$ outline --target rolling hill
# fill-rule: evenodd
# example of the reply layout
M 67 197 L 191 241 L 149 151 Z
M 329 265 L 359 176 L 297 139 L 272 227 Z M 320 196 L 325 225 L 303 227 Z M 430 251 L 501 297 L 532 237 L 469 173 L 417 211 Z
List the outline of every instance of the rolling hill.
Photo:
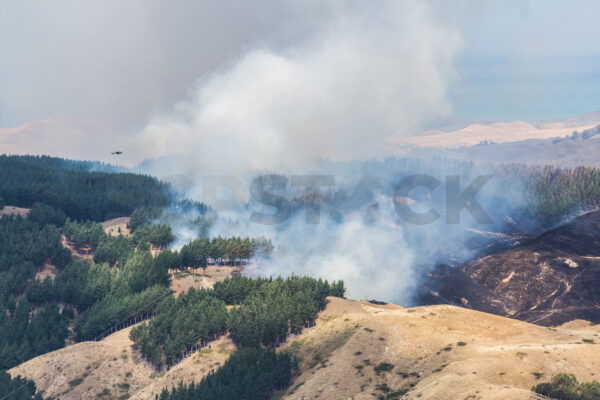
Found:
M 596 323 L 600 322 L 600 221 L 600 211 L 594 211 L 580 216 L 566 224 L 524 241 L 512 248 L 479 258 L 459 266 L 438 265 L 423 282 L 423 290 L 418 301 L 422 304 L 447 303 L 455 304 L 543 325 L 557 325 L 575 319 L 585 319 Z
M 348 399 L 399 398 L 454 399 L 535 399 L 529 389 L 538 382 L 548 380 L 556 373 L 566 371 L 574 374 L 581 380 L 592 380 L 600 364 L 600 353 L 590 351 L 599 340 L 600 328 L 583 321 L 556 328 L 547 328 L 515 320 L 448 305 L 426 306 L 407 309 L 392 305 L 378 305 L 367 302 L 328 298 L 328 306 L 320 314 L 316 326 L 290 338 L 280 351 L 289 351 L 300 358 L 298 373 L 289 389 L 279 395 L 286 399 Z M 191 356 L 166 372 L 158 373 L 136 354 L 126 328 L 98 342 L 83 342 L 33 359 L 10 370 L 10 374 L 30 377 L 46 395 L 60 396 L 64 400 L 76 399 L 111 398 L 150 399 L 163 388 L 184 381 L 198 380 L 223 362 L 235 346 L 226 338 Z

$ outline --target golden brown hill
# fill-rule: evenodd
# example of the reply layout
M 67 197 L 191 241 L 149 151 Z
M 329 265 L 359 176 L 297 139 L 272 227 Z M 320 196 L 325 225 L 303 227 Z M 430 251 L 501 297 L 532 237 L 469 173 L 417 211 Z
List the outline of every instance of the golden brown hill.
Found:
M 557 328 L 547 328 L 511 319 L 448 305 L 428 306 L 406 309 L 391 305 L 377 305 L 366 302 L 329 298 L 328 306 L 320 315 L 316 326 L 289 340 L 284 348 L 301 357 L 299 374 L 283 398 L 296 400 L 305 399 L 378 399 L 380 395 L 389 396 L 405 392 L 403 399 L 533 399 L 529 389 L 537 383 L 548 380 L 558 372 L 573 372 L 581 382 L 596 379 L 595 373 L 600 365 L 600 352 L 596 348 L 600 342 L 600 327 L 580 321 Z M 226 338 L 212 345 L 210 350 L 192 356 L 166 373 L 158 374 L 147 364 L 136 356 L 127 337 L 128 329 L 107 337 L 103 342 L 85 342 L 38 357 L 10 370 L 13 375 L 19 374 L 32 378 L 47 395 L 60 396 L 62 400 L 99 398 L 115 398 L 127 394 L 133 399 L 150 399 L 164 387 L 169 387 L 182 379 L 187 382 L 200 379 L 211 369 L 224 362 L 233 345 Z
M 290 346 L 293 351 L 302 356 L 302 373 L 295 381 L 285 399 L 376 399 L 408 391 L 401 399 L 530 399 L 532 395 L 529 389 L 538 382 L 550 380 L 557 372 L 569 371 L 584 381 L 594 379 L 600 363 L 600 353 L 590 341 L 599 342 L 600 327 L 580 322 L 572 327 L 553 329 L 449 305 L 429 306 L 403 309 L 330 298 L 330 304 L 321 317 L 316 327 Z
M 33 379 L 46 396 L 60 397 L 61 400 L 108 399 L 126 398 L 141 400 L 152 399 L 164 388 L 176 385 L 181 381 L 189 382 L 201 380 L 204 375 L 223 364 L 234 347 L 229 340 L 224 339 L 214 342 L 208 347 L 186 359 L 166 372 L 159 373 L 149 364 L 142 359 L 133 348 L 128 336 L 131 327 L 110 335 L 100 342 L 83 342 L 35 358 L 8 371 L 14 376 L 21 375 Z

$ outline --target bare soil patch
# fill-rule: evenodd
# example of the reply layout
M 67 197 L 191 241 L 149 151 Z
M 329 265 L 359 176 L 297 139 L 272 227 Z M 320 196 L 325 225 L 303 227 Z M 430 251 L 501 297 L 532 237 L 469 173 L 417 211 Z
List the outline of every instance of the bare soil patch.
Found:
M 212 288 L 215 283 L 224 280 L 232 275 L 241 273 L 243 268 L 239 266 L 232 267 L 228 266 L 208 266 L 205 273 L 202 269 L 194 270 L 172 271 L 171 276 L 171 283 L 170 287 L 176 296 L 192 288 Z
M 104 229 L 105 233 L 108 235 L 114 236 L 123 235 L 128 237 L 132 235 L 127 225 L 130 221 L 130 217 L 119 217 L 102 222 L 101 224 Z
M 5 215 L 18 215 L 23 217 L 27 216 L 30 210 L 29 208 L 23 208 L 12 206 L 4 206 L 0 211 L 0 216 Z
M 48 277 L 55 278 L 57 270 L 55 266 L 47 262 L 40 267 L 36 273 L 36 274 L 35 278 L 42 281 Z
M 93 252 L 91 251 L 87 251 L 79 249 L 72 244 L 72 243 L 68 241 L 64 235 L 65 234 L 61 234 L 61 240 L 62 244 L 65 248 L 69 249 L 72 255 L 83 259 L 89 260 L 93 259 Z

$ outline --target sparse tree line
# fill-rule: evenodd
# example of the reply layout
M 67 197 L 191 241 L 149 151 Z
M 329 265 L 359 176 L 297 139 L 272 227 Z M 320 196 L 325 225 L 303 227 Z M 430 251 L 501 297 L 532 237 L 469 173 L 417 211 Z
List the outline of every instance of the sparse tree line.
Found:
M 205 268 L 209 265 L 226 265 L 231 266 L 247 264 L 252 257 L 259 256 L 267 257 L 271 255 L 274 247 L 270 239 L 262 237 L 251 238 L 247 237 L 234 237 L 226 238 L 220 237 L 208 238 L 208 230 L 213 219 L 206 217 L 198 217 L 190 222 L 197 232 L 199 238 L 185 245 L 178 251 L 165 251 L 161 253 L 164 265 L 170 269 Z M 130 219 L 128 226 L 134 237 L 141 231 L 159 226 L 168 226 L 174 216 L 152 207 L 143 207 L 135 210 Z M 197 213 L 204 213 L 208 211 L 208 207 L 199 203 L 180 201 L 175 206 L 178 212 L 185 212 L 193 210 Z M 169 243 L 165 242 L 161 247 Z M 147 241 L 154 245 L 151 241 Z
M 172 365 L 182 359 L 188 354 L 204 346 L 229 330 L 234 341 L 240 348 L 275 347 L 282 343 L 290 333 L 299 333 L 303 328 L 313 325 L 318 312 L 325 307 L 327 295 L 343 297 L 345 290 L 342 281 L 331 283 L 306 277 L 292 277 L 284 279 L 253 279 L 242 277 L 233 277 L 215 285 L 214 289 L 190 290 L 176 299 L 169 297 L 158 307 L 157 314 L 149 323 L 143 323 L 131 330 L 130 337 L 139 347 L 142 353 L 158 370 L 165 365 Z M 227 311 L 226 305 L 240 305 Z
M 255 255 L 259 254 L 268 256 L 273 247 L 270 240 L 262 238 L 254 238 L 256 239 L 234 237 L 225 239 L 225 238 L 218 237 L 211 239 L 197 239 L 183 246 L 180 251 L 172 250 L 164 250 L 157 255 L 154 262 L 162 268 L 169 271 L 174 270 L 194 269 L 205 268 L 209 265 L 242 265 L 246 263 Z
M 273 248 L 271 241 L 261 237 L 251 239 L 247 237 L 244 238 L 236 237 L 227 238 L 217 237 L 212 239 L 197 239 L 183 246 L 180 251 L 163 251 L 158 257 L 163 265 L 170 269 L 183 269 L 190 268 L 194 269 L 205 268 L 209 265 L 226 265 L 230 266 L 247 264 L 254 255 L 269 256 Z
M 116 264 L 123 265 L 134 250 L 139 249 L 145 250 L 150 246 L 162 249 L 174 240 L 174 236 L 169 226 L 165 224 L 137 224 L 131 237 L 106 235 L 100 224 L 91 221 L 79 222 L 66 218 L 63 230 L 66 238 L 79 249 L 86 249 L 93 251 L 95 263 L 107 262 L 112 265 Z M 257 255 L 268 257 L 274 249 L 271 240 L 263 237 L 254 238 L 244 237 L 236 237 L 224 238 L 219 236 L 211 239 L 205 238 L 197 239 L 183 246 L 180 251 L 164 250 L 159 256 L 159 262 L 167 269 L 205 268 L 209 265 L 240 265 L 247 264 L 251 258 Z
M 100 224 L 89 220 L 81 222 L 73 221 L 67 218 L 64 225 L 63 231 L 66 239 L 79 249 L 85 249 L 95 252 L 100 251 L 99 255 L 94 258 L 96 262 L 114 262 L 118 261 L 120 256 L 131 253 L 134 248 L 140 248 L 145 249 L 149 245 L 159 248 L 163 248 L 174 240 L 174 236 L 169 226 L 164 224 L 146 225 L 138 227 L 130 238 L 121 235 L 113 236 L 106 234 Z

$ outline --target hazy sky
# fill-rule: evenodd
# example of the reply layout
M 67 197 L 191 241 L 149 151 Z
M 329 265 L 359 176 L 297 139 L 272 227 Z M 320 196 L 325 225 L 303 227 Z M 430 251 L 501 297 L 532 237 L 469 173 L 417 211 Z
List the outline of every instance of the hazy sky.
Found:
M 392 27 L 394 34 L 405 35 L 399 42 L 406 54 L 422 46 L 431 46 L 430 58 L 446 49 L 437 37 L 451 36 L 449 55 L 434 61 L 436 77 L 442 79 L 439 96 L 422 103 L 423 111 L 439 104 L 445 111 L 432 114 L 469 119 L 540 119 L 564 117 L 600 110 L 600 46 L 599 1 L 520 1 L 429 1 L 430 9 L 412 20 L 415 7 L 394 5 L 391 12 L 410 14 L 391 20 L 380 10 L 386 2 L 339 1 L 254 1 L 250 2 L 138 0 L 123 1 L 29 0 L 0 0 L 0 128 L 7 128 L 57 115 L 68 115 L 100 126 L 111 145 L 121 146 L 159 116 L 169 115 L 175 106 L 195 96 L 199 86 L 214 81 L 215 74 L 235 75 L 236 66 L 248 64 L 248 55 L 255 49 L 268 49 L 269 54 L 288 55 L 296 51 L 315 51 L 316 35 L 328 35 L 329 26 L 353 26 L 342 21 L 360 19 L 356 29 L 371 33 L 389 28 L 385 24 L 424 24 L 424 29 L 403 30 Z M 416 63 L 413 59 L 398 57 L 384 60 L 401 64 Z M 411 74 L 419 68 L 398 67 L 399 74 Z M 385 41 L 385 37 L 376 32 L 368 38 Z M 393 87 L 401 88 L 408 76 Z

